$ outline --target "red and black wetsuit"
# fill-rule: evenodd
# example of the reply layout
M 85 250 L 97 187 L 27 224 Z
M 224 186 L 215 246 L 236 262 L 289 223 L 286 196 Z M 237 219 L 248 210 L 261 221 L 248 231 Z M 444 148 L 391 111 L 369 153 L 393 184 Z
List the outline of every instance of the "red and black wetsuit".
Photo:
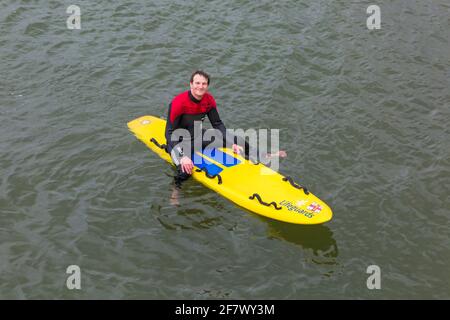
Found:
M 219 130 L 222 134 L 224 141 L 226 136 L 226 129 L 217 111 L 216 103 L 212 95 L 208 93 L 204 94 L 201 100 L 197 100 L 192 94 L 190 90 L 189 90 L 180 94 L 173 99 L 169 107 L 165 133 L 167 144 L 167 151 L 171 156 L 174 164 L 178 166 L 182 157 L 185 156 L 191 158 L 193 150 L 193 146 L 190 142 L 183 144 L 183 150 L 179 147 L 175 148 L 182 139 L 177 136 L 173 135 L 174 131 L 178 129 L 186 129 L 189 133 L 192 141 L 196 138 L 200 138 L 193 135 L 198 132 L 194 129 L 196 123 L 199 124 L 208 116 L 213 128 Z M 200 133 L 203 134 L 203 132 L 200 128 Z M 186 150 L 186 148 L 190 148 L 191 150 Z

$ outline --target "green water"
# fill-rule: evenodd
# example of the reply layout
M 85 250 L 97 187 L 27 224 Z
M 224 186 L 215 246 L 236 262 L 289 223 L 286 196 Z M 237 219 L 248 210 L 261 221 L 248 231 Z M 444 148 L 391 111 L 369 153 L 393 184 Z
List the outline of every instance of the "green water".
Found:
M 1 299 L 301 299 L 385 299 L 450 298 L 450 198 L 450 85 L 450 6 L 446 0 L 414 1 L 255 1 L 94 1 L 4 1 L 0 5 L 0 290 Z M 280 162 L 280 172 L 293 177 L 330 205 L 334 213 L 333 221 L 321 226 L 296 226 L 266 219 L 248 212 L 192 180 L 185 183 L 178 208 L 169 205 L 174 170 L 137 140 L 127 129 L 126 122 L 145 114 L 164 115 L 173 96 L 188 88 L 189 75 L 198 67 L 212 74 L 210 90 L 215 97 L 221 117 L 228 128 L 280 128 L 280 144 L 289 156 Z M 368 30 L 366 8 L 373 3 L 381 7 L 381 30 Z M 81 8 L 81 30 L 68 30 L 66 8 L 73 3 Z M 81 290 L 69 290 L 66 285 L 68 265 L 78 265 L 81 270 Z M 366 284 L 370 265 L 381 267 L 381 289 L 369 290 Z

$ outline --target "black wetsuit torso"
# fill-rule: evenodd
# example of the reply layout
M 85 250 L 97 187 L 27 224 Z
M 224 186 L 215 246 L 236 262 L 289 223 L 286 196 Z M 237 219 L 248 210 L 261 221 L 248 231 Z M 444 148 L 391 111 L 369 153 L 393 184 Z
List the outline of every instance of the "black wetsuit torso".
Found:
M 200 127 L 200 132 L 196 132 L 195 125 L 201 123 L 207 115 L 214 129 L 219 130 L 222 134 L 224 141 L 226 136 L 226 128 L 221 120 L 217 110 L 216 103 L 212 95 L 205 93 L 201 100 L 197 100 L 192 94 L 190 90 L 188 90 L 175 97 L 170 104 L 168 114 L 165 134 L 167 142 L 167 151 L 171 156 L 175 164 L 178 165 L 180 160 L 183 156 L 187 156 L 191 159 L 192 147 L 189 153 L 185 149 L 188 144 L 184 144 L 185 147 L 183 151 L 180 148 L 174 149 L 181 140 L 177 136 L 173 136 L 174 131 L 178 129 L 186 129 L 189 133 L 192 141 L 196 138 L 194 134 L 204 134 L 203 133 Z

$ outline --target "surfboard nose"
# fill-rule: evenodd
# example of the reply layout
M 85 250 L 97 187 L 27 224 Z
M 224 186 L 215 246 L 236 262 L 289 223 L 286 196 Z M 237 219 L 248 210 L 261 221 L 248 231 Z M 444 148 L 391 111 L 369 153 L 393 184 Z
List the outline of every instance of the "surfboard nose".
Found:
M 322 200 L 322 209 L 320 213 L 314 217 L 314 223 L 317 224 L 322 224 L 327 222 L 331 220 L 333 215 L 331 208 L 325 203 Z
M 142 116 L 127 123 L 128 128 L 132 131 L 133 131 L 143 126 L 145 126 L 151 124 L 154 120 L 152 116 Z

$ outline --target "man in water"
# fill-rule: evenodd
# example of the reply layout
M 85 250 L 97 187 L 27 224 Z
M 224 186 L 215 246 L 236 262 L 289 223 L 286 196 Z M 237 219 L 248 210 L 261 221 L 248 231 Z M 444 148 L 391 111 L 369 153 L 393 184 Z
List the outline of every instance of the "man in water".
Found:
M 195 150 L 195 139 L 201 139 L 200 146 L 203 148 L 211 143 L 211 141 L 203 141 L 203 136 L 204 130 L 198 127 L 207 115 L 213 127 L 221 133 L 223 138 L 223 146 L 226 146 L 226 141 L 230 141 L 230 137 L 227 136 L 226 129 L 220 118 L 217 108 L 215 100 L 208 90 L 210 79 L 209 75 L 203 71 L 197 70 L 191 75 L 190 82 L 190 90 L 184 92 L 174 97 L 169 107 L 165 133 L 167 144 L 167 151 L 171 156 L 173 162 L 176 166 L 175 187 L 172 194 L 171 204 L 178 204 L 178 190 L 181 186 L 181 183 L 191 177 L 194 164 L 192 160 L 194 152 L 199 150 Z M 233 152 L 240 154 L 244 151 L 242 146 L 237 145 L 235 137 L 231 137 L 233 142 L 232 146 Z M 280 151 L 276 154 L 268 154 L 266 158 L 277 156 L 286 157 L 286 152 Z M 201 134 L 201 137 L 196 137 L 195 134 Z

